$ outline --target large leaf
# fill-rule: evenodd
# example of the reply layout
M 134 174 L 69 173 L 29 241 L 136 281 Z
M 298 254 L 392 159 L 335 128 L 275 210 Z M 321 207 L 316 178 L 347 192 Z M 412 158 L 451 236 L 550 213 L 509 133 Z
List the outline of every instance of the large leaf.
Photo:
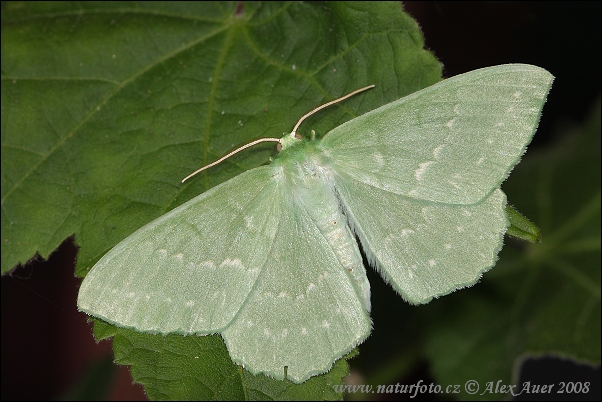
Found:
M 81 3 L 7 3 L 2 14 L 2 273 L 38 254 L 45 258 L 66 238 L 74 234 L 79 248 L 77 273 L 82 276 L 104 253 L 136 229 L 209 188 L 245 170 L 267 162 L 274 147 L 258 147 L 237 156 L 181 186 L 182 177 L 247 140 L 289 132 L 298 118 L 315 106 L 370 83 L 378 87 L 310 119 L 299 132 L 307 134 L 313 128 L 320 135 L 352 117 L 436 82 L 441 76 L 440 64 L 423 47 L 423 39 L 415 22 L 401 11 L 399 3 L 306 4 L 302 3 Z M 133 379 L 144 384 L 151 398 L 340 398 L 332 388 L 347 373 L 343 360 L 330 373 L 299 386 L 252 376 L 230 363 L 220 337 L 160 337 L 103 327 L 101 337 L 114 336 L 115 360 L 132 366 Z M 203 378 L 198 364 L 216 371 Z
M 290 130 L 300 116 L 327 99 L 333 98 L 374 82 L 378 88 L 308 121 L 301 132 L 314 129 L 320 135 L 346 119 L 438 81 L 441 65 L 424 49 L 418 26 L 396 5 L 336 4 L 325 6 L 274 3 L 246 4 L 244 10 L 222 3 L 177 5 L 147 4 L 57 4 L 30 6 L 23 2 L 23 9 L 3 13 L 2 58 L 3 79 L 2 94 L 2 271 L 7 271 L 38 254 L 45 258 L 67 237 L 74 234 L 80 248 L 77 272 L 83 275 L 100 256 L 135 229 L 203 191 L 249 168 L 266 162 L 274 146 L 259 147 L 233 159 L 186 186 L 178 184 L 185 175 L 249 139 L 279 135 Z M 48 11 L 28 7 L 55 7 Z

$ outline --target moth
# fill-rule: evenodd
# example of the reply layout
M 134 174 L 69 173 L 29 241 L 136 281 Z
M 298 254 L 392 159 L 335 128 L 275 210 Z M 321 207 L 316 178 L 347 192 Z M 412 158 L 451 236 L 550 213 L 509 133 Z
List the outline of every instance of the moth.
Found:
M 329 370 L 334 362 L 366 339 L 370 332 L 370 287 L 360 251 L 361 246 L 370 264 L 406 301 L 417 305 L 473 284 L 495 264 L 507 229 L 506 196 L 499 187 L 524 153 L 535 132 L 554 76 L 545 70 L 531 65 L 509 64 L 480 69 L 451 78 L 369 112 L 336 127 L 319 140 L 297 139 L 296 129 L 280 138 L 263 140 L 280 142 L 281 150 L 269 165 L 253 168 L 201 194 L 133 233 L 101 258 L 84 279 L 78 295 L 78 309 L 117 326 L 157 334 L 222 334 L 232 360 L 254 374 L 263 373 L 280 380 L 286 376 L 297 384 Z

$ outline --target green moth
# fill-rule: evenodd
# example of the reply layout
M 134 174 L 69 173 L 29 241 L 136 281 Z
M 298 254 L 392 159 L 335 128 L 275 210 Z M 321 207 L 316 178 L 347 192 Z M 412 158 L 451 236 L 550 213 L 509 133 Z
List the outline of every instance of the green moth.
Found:
M 370 290 L 356 235 L 371 265 L 407 301 L 417 305 L 475 283 L 496 261 L 507 228 L 506 197 L 499 187 L 522 156 L 535 131 L 554 76 L 545 70 L 531 65 L 509 64 L 476 70 L 446 80 L 353 119 L 331 130 L 320 140 L 301 140 L 293 132 L 279 139 L 281 151 L 269 165 L 254 168 L 211 189 L 139 229 L 100 259 L 83 281 L 78 296 L 78 309 L 115 325 L 149 333 L 208 334 L 221 333 L 233 361 L 255 374 L 264 373 L 280 380 L 286 376 L 297 384 L 329 370 L 334 362 L 365 340 L 371 331 Z

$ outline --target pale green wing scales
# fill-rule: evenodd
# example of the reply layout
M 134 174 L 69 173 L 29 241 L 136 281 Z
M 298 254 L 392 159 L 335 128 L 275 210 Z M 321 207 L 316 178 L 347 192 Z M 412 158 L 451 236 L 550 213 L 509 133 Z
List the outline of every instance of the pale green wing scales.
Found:
M 252 290 L 273 246 L 279 215 L 272 200 L 279 190 L 278 183 L 272 179 L 270 168 L 266 166 L 250 170 L 198 196 L 140 229 L 107 253 L 88 274 L 82 283 L 78 297 L 78 309 L 116 325 L 152 333 L 208 334 L 218 332 L 231 323 Z
M 251 295 L 234 322 L 222 332 L 232 359 L 254 374 L 265 372 L 278 379 L 284 378 L 285 368 L 289 379 L 295 382 L 303 382 L 312 376 L 329 370 L 334 362 L 365 340 L 371 329 L 371 321 L 368 314 L 369 304 L 369 286 L 358 247 L 332 190 L 321 177 L 311 174 L 311 161 L 296 165 L 289 158 L 278 158 L 273 165 L 282 180 L 282 194 L 273 200 L 281 214 L 273 247 Z
M 286 375 L 295 382 L 303 382 L 311 376 L 328 371 L 335 361 L 350 351 L 367 337 L 371 329 L 369 284 L 357 244 L 331 188 L 319 178 L 298 169 L 286 158 L 280 158 L 282 164 L 250 170 L 202 194 L 147 225 L 116 246 L 99 261 L 82 282 L 77 304 L 81 310 L 118 326 L 154 333 L 207 334 L 221 332 L 233 360 L 255 374 L 264 373 L 280 380 Z
M 506 197 L 498 188 L 480 203 L 471 205 L 451 205 L 416 200 L 369 186 L 341 173 L 335 176 L 335 183 L 344 209 L 351 225 L 358 236 L 369 261 L 390 284 L 408 301 L 413 304 L 426 303 L 431 299 L 474 284 L 497 260 L 497 255 L 503 244 L 503 237 L 508 224 L 505 211 Z
M 483 199 L 499 186 L 522 156 L 536 129 L 553 77 L 549 72 L 538 67 L 519 64 L 510 64 L 476 70 L 446 80 L 362 115 L 331 130 L 319 143 L 319 147 L 328 158 L 327 164 L 334 170 L 345 173 L 357 180 L 378 188 L 417 199 L 454 204 L 473 204 Z

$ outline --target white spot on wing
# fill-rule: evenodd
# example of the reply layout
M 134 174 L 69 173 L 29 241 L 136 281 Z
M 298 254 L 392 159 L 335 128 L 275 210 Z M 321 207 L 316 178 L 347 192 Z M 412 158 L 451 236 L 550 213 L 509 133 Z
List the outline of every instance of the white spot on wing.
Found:
M 183 261 L 183 257 L 184 257 L 182 253 L 178 253 L 177 255 L 176 253 L 174 257 L 178 260 L 181 261 Z
M 202 262 L 197 266 L 200 268 L 204 268 L 211 269 L 215 268 L 214 262 L 209 260 L 207 261 Z
M 400 234 L 401 237 L 407 237 L 409 235 L 414 233 L 414 230 L 410 229 L 402 229 L 401 233 Z
M 434 164 L 436 162 L 432 161 L 428 161 L 420 164 L 418 169 L 416 170 L 414 175 L 416 179 L 416 180 L 421 181 L 422 177 L 430 165 Z
M 378 153 L 373 153 L 374 161 L 375 161 L 379 168 L 381 168 L 383 167 L 385 163 L 382 154 Z
M 434 259 L 430 259 L 428 262 L 431 267 L 435 266 L 436 265 L 436 261 Z
M 438 159 L 441 151 L 445 146 L 445 144 L 442 144 L 433 150 L 433 156 L 436 158 L 434 159 Z
M 314 283 L 310 283 L 307 288 L 306 293 L 308 293 L 317 286 Z
M 459 189 L 461 188 L 459 184 L 458 183 L 453 181 L 449 181 L 449 185 L 450 183 L 454 188 Z
M 220 264 L 220 268 L 227 266 L 229 267 L 240 268 L 244 268 L 244 267 L 240 259 L 233 259 L 227 258 Z
M 453 125 L 455 121 L 455 118 L 452 119 L 445 124 L 445 126 L 451 129 L 451 128 Z
M 306 328 L 304 327 L 301 328 L 301 332 L 303 335 L 307 335 L 308 332 Z
M 323 320 L 322 323 L 322 327 L 327 328 L 329 328 L 330 325 L 328 321 L 327 320 Z

